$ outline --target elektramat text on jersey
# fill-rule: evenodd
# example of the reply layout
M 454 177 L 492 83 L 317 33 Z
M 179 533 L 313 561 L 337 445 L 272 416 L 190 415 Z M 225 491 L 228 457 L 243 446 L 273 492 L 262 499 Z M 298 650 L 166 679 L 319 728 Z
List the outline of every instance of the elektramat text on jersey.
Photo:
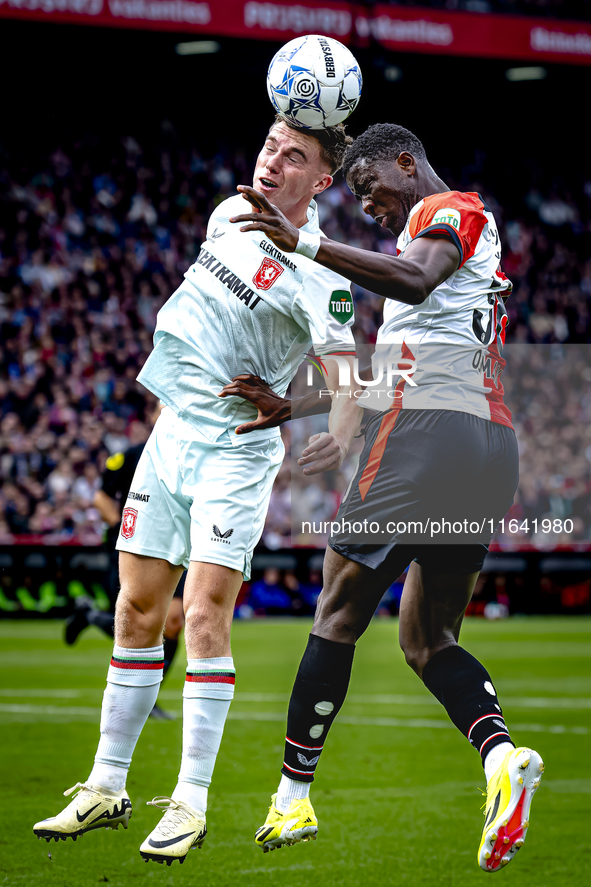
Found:
M 207 269 L 252 311 L 262 299 L 232 272 L 214 256 L 202 247 L 195 263 Z

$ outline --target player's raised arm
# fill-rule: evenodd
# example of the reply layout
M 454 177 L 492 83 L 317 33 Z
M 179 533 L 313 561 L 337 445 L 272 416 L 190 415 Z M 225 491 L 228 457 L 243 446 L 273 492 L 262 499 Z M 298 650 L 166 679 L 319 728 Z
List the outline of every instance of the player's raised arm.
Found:
M 397 255 L 393 256 L 356 248 L 298 229 L 260 193 L 246 186 L 238 188 L 256 211 L 235 216 L 230 221 L 241 225 L 240 231 L 262 231 L 285 251 L 302 254 L 357 284 L 386 298 L 411 305 L 419 305 L 475 255 L 476 250 L 488 253 L 491 264 L 496 261 L 496 272 L 482 284 L 486 292 L 495 292 L 504 298 L 510 293 L 511 286 L 498 267 L 501 255 L 498 233 L 492 214 L 478 194 L 463 194 L 451 191 L 430 165 L 420 140 L 401 128 L 402 135 L 392 136 L 392 127 L 377 124 L 358 138 L 347 150 L 343 164 L 347 184 L 360 203 L 362 210 L 378 224 L 398 238 Z
M 455 244 L 439 232 L 434 231 L 430 236 L 421 238 L 406 250 L 404 259 L 357 248 L 316 235 L 306 235 L 290 223 L 277 208 L 272 206 L 262 194 L 247 186 L 239 186 L 239 190 L 251 203 L 255 211 L 230 218 L 231 222 L 242 223 L 240 231 L 262 230 L 276 245 L 285 251 L 302 253 L 360 286 L 384 297 L 416 306 L 424 301 L 433 290 L 456 271 L 462 258 Z

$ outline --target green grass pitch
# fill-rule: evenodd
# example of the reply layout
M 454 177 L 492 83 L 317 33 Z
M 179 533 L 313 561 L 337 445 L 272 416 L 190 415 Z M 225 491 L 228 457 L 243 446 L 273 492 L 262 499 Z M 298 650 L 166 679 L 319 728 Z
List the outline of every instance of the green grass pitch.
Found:
M 192 851 L 183 867 L 145 864 L 138 854 L 139 845 L 158 819 L 158 811 L 145 805 L 154 796 L 172 793 L 180 760 L 181 722 L 148 722 L 138 744 L 128 783 L 134 811 L 128 831 L 96 830 L 74 843 L 36 841 L 31 830 L 35 821 L 57 812 L 66 801 L 60 793 L 88 775 L 97 740 L 100 703 L 111 643 L 92 628 L 70 649 L 63 644 L 61 622 L 0 622 L 0 699 L 3 827 L 0 831 L 0 884 L 12 887 L 128 887 L 158 885 L 213 887 L 382 887 L 386 885 L 477 886 L 491 877 L 477 868 L 476 857 L 482 823 L 480 787 L 485 785 L 478 755 L 446 720 L 446 715 L 404 663 L 397 644 L 397 620 L 375 620 L 358 646 L 349 698 L 331 732 L 311 794 L 320 826 L 318 841 L 264 854 L 251 842 L 255 830 L 263 821 L 280 773 L 287 697 L 311 622 L 268 620 L 235 623 L 232 636 L 238 683 L 210 793 L 207 840 L 201 851 Z M 591 618 L 520 618 L 492 624 L 468 618 L 461 642 L 485 663 L 493 677 L 516 743 L 535 746 L 546 762 L 546 773 L 532 807 L 531 827 L 524 847 L 507 869 L 495 876 L 501 883 L 523 887 L 574 887 L 590 883 L 591 709 Z M 160 695 L 162 706 L 180 715 L 184 656 L 181 650 Z

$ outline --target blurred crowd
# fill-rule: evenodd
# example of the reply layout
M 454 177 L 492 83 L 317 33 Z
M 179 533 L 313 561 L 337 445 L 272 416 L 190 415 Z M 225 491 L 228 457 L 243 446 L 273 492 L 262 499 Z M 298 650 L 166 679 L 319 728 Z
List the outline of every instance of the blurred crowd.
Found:
M 506 400 L 512 410 L 520 456 L 520 483 L 514 506 L 507 516 L 504 531 L 496 535 L 497 547 L 508 551 L 529 543 L 542 550 L 551 550 L 563 547 L 587 547 L 591 541 L 591 364 L 588 347 L 579 345 L 529 345 L 513 344 L 505 349 L 509 368 L 505 375 Z
M 261 574 L 251 582 L 243 584 L 236 604 L 235 613 L 238 618 L 248 618 L 264 616 L 313 615 L 315 611 L 322 584 L 322 578 L 320 569 L 308 569 L 302 576 L 301 571 L 294 569 L 281 570 L 273 566 L 267 566 Z
M 163 124 L 160 137 L 145 145 L 132 136 L 120 140 L 88 137 L 56 147 L 49 156 L 29 160 L 4 148 L 0 158 L 0 545 L 15 542 L 100 543 L 103 527 L 92 501 L 107 457 L 145 438 L 154 399 L 135 379 L 151 348 L 157 312 L 181 281 L 185 270 L 196 258 L 211 209 L 251 178 L 252 160 L 242 151 L 205 156 L 194 147 L 180 148 L 170 124 Z M 582 188 L 565 182 L 524 181 L 511 206 L 502 208 L 483 181 L 447 179 L 451 187 L 482 192 L 499 221 L 504 247 L 504 268 L 516 285 L 509 303 L 509 342 L 522 348 L 518 371 L 507 384 L 521 445 L 524 477 L 518 505 L 522 513 L 573 515 L 578 539 L 590 539 L 591 517 L 587 503 L 591 482 L 591 443 L 587 431 L 591 410 L 591 380 L 583 346 L 591 340 L 591 262 L 581 250 L 591 237 L 591 180 Z M 322 226 L 328 236 L 364 248 L 393 253 L 396 242 L 364 216 L 343 182 L 338 182 L 319 199 Z M 276 481 L 263 540 L 268 549 L 291 545 L 291 451 L 296 455 L 312 424 L 302 421 L 300 429 L 282 429 L 288 455 Z M 348 481 L 347 472 L 306 481 L 304 511 L 332 517 Z M 380 321 L 380 299 L 355 287 L 357 342 L 372 347 Z

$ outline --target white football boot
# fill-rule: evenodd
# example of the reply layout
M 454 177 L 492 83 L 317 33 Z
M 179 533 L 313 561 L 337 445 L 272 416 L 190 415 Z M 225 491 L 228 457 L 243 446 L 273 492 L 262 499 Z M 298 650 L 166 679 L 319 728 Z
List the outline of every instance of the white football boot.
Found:
M 126 830 L 132 811 L 132 806 L 125 789 L 114 794 L 101 787 L 78 783 L 63 793 L 66 796 L 76 792 L 69 804 L 57 815 L 36 823 L 33 828 L 34 833 L 39 838 L 44 838 L 49 842 L 52 838 L 56 841 L 71 838 L 75 841 L 77 837 L 91 830 L 102 828 L 117 829 L 120 823 Z
M 150 861 L 171 865 L 173 861 L 178 859 L 182 865 L 190 849 L 201 848 L 207 833 L 205 821 L 205 813 L 197 811 L 184 802 L 178 802 L 168 797 L 157 797 L 147 804 L 166 811 L 159 823 L 143 843 L 140 848 L 140 854 L 146 862 Z

